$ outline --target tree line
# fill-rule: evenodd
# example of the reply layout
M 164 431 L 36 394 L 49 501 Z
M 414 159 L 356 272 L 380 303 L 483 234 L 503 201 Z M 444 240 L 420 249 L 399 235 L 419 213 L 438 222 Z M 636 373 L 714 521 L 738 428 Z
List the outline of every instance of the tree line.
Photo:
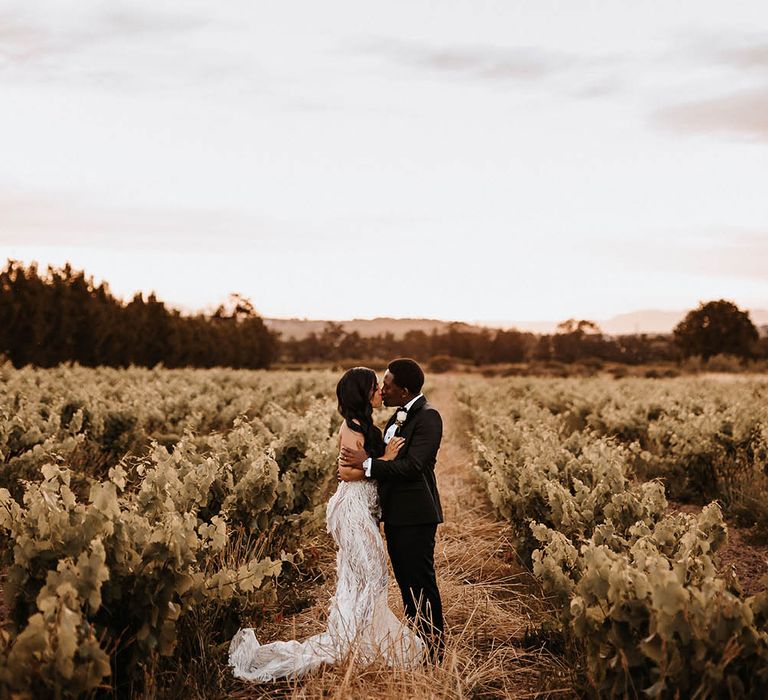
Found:
M 340 361 L 349 358 L 369 358 L 384 359 L 394 356 L 409 356 L 421 361 L 430 361 L 436 358 L 460 360 L 478 365 L 546 361 L 569 363 L 591 360 L 636 365 L 660 362 L 675 362 L 691 356 L 700 356 L 705 360 L 718 354 L 727 354 L 742 358 L 768 358 L 768 339 L 760 339 L 757 330 L 747 315 L 730 302 L 721 300 L 704 304 L 689 313 L 672 334 L 631 334 L 615 336 L 604 335 L 594 321 L 570 319 L 559 324 L 554 334 L 535 334 L 530 332 L 481 328 L 468 330 L 463 324 L 451 324 L 445 332 L 412 330 L 399 339 L 388 333 L 363 338 L 358 332 L 346 332 L 342 324 L 329 322 L 321 333 L 311 333 L 305 338 L 284 340 L 281 344 L 281 356 L 285 361 L 296 363 Z
M 107 284 L 94 284 L 93 279 L 67 265 L 60 269 L 51 266 L 42 274 L 34 263 L 27 267 L 16 261 L 9 261 L 0 275 L 0 354 L 5 354 L 15 366 L 32 365 L 48 367 L 64 362 L 76 362 L 85 366 L 153 366 L 161 363 L 167 367 L 209 367 L 266 368 L 277 359 L 278 342 L 247 300 L 235 296 L 229 310 L 222 306 L 210 315 L 182 316 L 179 311 L 168 307 L 152 293 L 146 298 L 138 293 L 126 304 L 112 295 Z
M 85 366 L 137 366 L 266 368 L 278 361 L 297 364 L 386 360 L 394 356 L 407 356 L 437 365 L 459 359 L 477 365 L 547 361 L 568 363 L 595 360 L 635 365 L 678 360 L 695 355 L 705 359 L 722 353 L 744 358 L 768 358 L 768 339 L 760 337 L 748 314 L 726 300 L 708 302 L 689 312 L 671 334 L 638 334 L 607 336 L 592 321 L 571 319 L 560 324 L 553 334 L 536 334 L 517 330 L 471 329 L 453 323 L 443 332 L 410 331 L 398 339 L 391 332 L 369 337 L 345 330 L 342 324 L 329 322 L 320 333 L 311 333 L 303 339 L 283 339 L 269 330 L 248 299 L 235 294 L 211 314 L 183 315 L 152 295 L 136 294 L 127 304 L 113 296 L 106 283 L 97 285 L 83 271 L 49 266 L 43 274 L 34 263 L 28 266 L 11 260 L 0 274 L 0 350 L 15 366 L 34 365 L 45 367 L 73 361 Z

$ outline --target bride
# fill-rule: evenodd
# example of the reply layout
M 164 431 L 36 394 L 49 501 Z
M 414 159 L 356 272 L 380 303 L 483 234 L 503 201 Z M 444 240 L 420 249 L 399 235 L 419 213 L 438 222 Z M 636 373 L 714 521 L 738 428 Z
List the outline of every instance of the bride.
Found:
M 256 681 L 268 681 L 284 677 L 296 678 L 323 665 L 341 661 L 352 652 L 364 664 L 379 658 L 390 666 L 410 668 L 421 664 L 425 645 L 414 631 L 400 621 L 388 607 L 387 594 L 389 576 L 384 545 L 378 526 L 380 512 L 376 481 L 340 482 L 326 509 L 327 529 L 337 545 L 337 591 L 331 599 L 326 631 L 302 641 L 277 641 L 261 646 L 251 628 L 240 629 L 230 643 L 229 662 L 236 677 Z M 339 448 L 365 449 L 370 455 L 386 460 L 394 459 L 403 442 L 402 438 L 393 438 L 385 447 L 380 430 L 372 423 L 373 408 L 382 405 L 381 391 L 375 372 L 361 366 L 346 371 L 336 387 L 339 411 L 344 419 L 339 431 Z

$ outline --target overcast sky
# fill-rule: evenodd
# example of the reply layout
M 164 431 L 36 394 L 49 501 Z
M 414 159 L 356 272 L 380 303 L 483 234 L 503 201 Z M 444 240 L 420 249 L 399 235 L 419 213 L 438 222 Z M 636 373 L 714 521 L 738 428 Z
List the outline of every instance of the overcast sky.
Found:
M 683 309 L 723 296 L 746 308 L 768 307 L 768 11 L 765 2 L 511 1 L 303 2 L 111 0 L 0 0 L 0 257 L 60 265 L 69 260 L 125 298 L 142 289 L 185 309 L 211 307 L 233 291 L 249 296 L 264 315 L 341 319 L 385 315 L 469 320 L 599 318 L 640 308 Z

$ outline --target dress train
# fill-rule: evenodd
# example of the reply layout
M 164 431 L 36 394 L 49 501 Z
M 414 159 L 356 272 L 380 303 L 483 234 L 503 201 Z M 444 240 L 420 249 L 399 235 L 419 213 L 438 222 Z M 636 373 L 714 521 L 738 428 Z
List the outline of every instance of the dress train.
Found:
M 326 630 L 303 641 L 291 640 L 260 645 L 252 628 L 240 629 L 232 640 L 229 651 L 229 663 L 236 677 L 256 681 L 268 681 L 283 677 L 296 678 L 314 670 L 324 664 L 335 664 L 353 652 L 362 663 L 369 663 L 380 657 L 390 666 L 414 668 L 422 662 L 425 645 L 415 632 L 396 617 L 388 605 L 387 594 L 389 578 L 385 548 L 378 526 L 379 507 L 376 483 L 371 481 L 341 482 L 328 503 L 326 512 L 327 528 L 337 545 L 337 591 L 331 599 Z

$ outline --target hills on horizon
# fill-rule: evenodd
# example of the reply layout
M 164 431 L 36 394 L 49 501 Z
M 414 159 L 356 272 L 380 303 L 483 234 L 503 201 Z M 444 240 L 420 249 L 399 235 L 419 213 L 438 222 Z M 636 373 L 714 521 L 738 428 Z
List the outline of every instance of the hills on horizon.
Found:
M 453 324 L 464 330 L 478 330 L 482 328 L 513 329 L 541 334 L 554 332 L 559 321 L 516 321 L 502 320 L 496 321 L 454 322 L 434 319 L 377 317 L 372 319 L 355 319 L 331 322 L 340 324 L 347 333 L 357 332 L 364 337 L 373 337 L 390 331 L 397 339 L 403 337 L 407 332 L 416 330 L 428 333 L 445 331 Z M 604 333 L 611 335 L 671 333 L 673 329 L 684 317 L 687 311 L 665 311 L 652 309 L 620 314 L 604 320 L 593 319 Z M 303 339 L 313 332 L 319 335 L 331 320 L 288 318 L 264 318 L 265 323 L 270 329 L 280 333 L 284 339 Z M 757 327 L 768 326 L 768 309 L 748 310 L 752 321 Z

